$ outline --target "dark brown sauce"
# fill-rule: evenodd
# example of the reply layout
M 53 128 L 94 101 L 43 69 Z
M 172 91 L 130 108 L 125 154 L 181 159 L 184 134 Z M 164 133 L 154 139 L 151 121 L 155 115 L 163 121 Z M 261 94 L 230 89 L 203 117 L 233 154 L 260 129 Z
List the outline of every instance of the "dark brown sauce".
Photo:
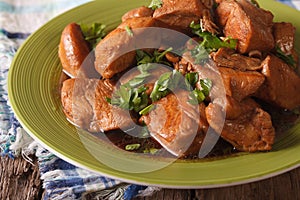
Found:
M 148 149 L 155 149 L 159 150 L 163 148 L 157 141 L 150 137 L 143 138 L 130 135 L 126 133 L 121 130 L 115 130 L 103 133 L 105 137 L 117 147 L 124 150 L 127 145 L 136 144 L 140 144 L 139 148 L 135 150 L 130 150 L 130 152 L 135 153 L 142 153 L 146 155 L 150 155 L 155 156 L 155 154 L 151 154 Z M 294 125 L 299 121 L 299 117 L 300 115 L 293 111 L 284 110 L 262 102 L 259 102 L 262 106 L 264 110 L 268 112 L 271 116 L 274 127 L 276 131 L 275 143 L 278 139 L 279 140 L 284 138 L 284 134 Z M 209 154 L 204 158 L 199 159 L 198 155 L 187 155 L 180 158 L 180 160 L 193 161 L 205 160 L 208 161 L 222 159 L 235 156 L 244 155 L 244 152 L 240 152 L 234 148 L 231 144 L 221 138 L 220 137 L 218 141 Z M 170 154 L 166 153 L 163 157 L 174 157 Z
M 273 126 L 275 129 L 276 136 L 275 137 L 275 142 L 283 138 L 288 130 L 292 127 L 299 122 L 300 118 L 300 108 L 296 109 L 292 111 L 283 109 L 269 104 L 256 99 L 257 102 L 261 105 L 263 109 L 271 115 L 271 118 Z
M 99 139 L 106 140 L 108 139 L 111 143 L 122 150 L 127 151 L 133 153 L 141 153 L 146 155 L 157 156 L 154 152 L 149 150 L 153 149 L 158 151 L 164 148 L 155 140 L 150 136 L 145 138 L 137 137 L 126 133 L 121 130 L 114 130 L 99 134 L 96 134 Z M 239 152 L 234 149 L 232 145 L 220 138 L 212 150 L 208 154 L 205 158 L 222 158 L 232 156 Z M 188 155 L 178 158 L 184 160 L 199 160 L 198 155 Z M 125 149 L 127 145 L 131 145 L 133 144 L 140 144 L 140 147 L 137 149 L 129 151 Z M 159 153 L 159 157 L 172 158 L 175 157 L 169 153 L 165 150 L 164 153 Z M 91 133 L 92 134 L 95 136 L 95 134 Z

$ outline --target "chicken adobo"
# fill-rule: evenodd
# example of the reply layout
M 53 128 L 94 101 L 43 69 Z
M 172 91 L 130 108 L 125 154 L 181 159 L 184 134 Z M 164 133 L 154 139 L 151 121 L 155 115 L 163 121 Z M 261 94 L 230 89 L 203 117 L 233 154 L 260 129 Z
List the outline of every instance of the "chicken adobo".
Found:
M 296 111 L 300 105 L 300 77 L 297 73 L 299 66 L 298 56 L 295 47 L 295 28 L 290 22 L 274 22 L 273 14 L 249 0 L 163 0 L 153 1 L 150 5 L 133 9 L 124 14 L 119 25 L 108 33 L 104 34 L 104 26 L 97 25 L 89 29 L 73 22 L 63 30 L 59 47 L 59 56 L 64 71 L 70 77 L 62 83 L 61 96 L 63 111 L 70 122 L 93 133 L 114 134 L 113 138 L 122 137 L 122 148 L 132 151 L 155 154 L 154 149 L 164 148 L 172 155 L 181 158 L 203 157 L 204 148 L 211 145 L 213 150 L 206 155 L 212 155 L 217 151 L 229 148 L 233 151 L 254 152 L 271 150 L 276 138 L 276 123 L 268 111 L 273 108 L 297 115 Z M 172 30 L 185 36 L 184 43 L 178 37 L 170 34 L 166 35 L 164 30 Z M 150 150 L 143 146 L 143 138 L 152 144 Z M 147 28 L 157 27 L 155 34 Z M 93 38 L 92 42 L 86 38 Z M 136 138 L 140 139 L 138 144 Z

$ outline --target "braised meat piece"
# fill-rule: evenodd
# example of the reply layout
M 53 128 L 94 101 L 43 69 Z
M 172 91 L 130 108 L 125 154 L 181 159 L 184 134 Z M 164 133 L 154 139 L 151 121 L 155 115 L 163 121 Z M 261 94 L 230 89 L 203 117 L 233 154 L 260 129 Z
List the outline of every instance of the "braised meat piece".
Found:
M 274 48 L 275 44 L 272 31 L 273 21 L 273 13 L 257 7 L 248 0 L 228 0 L 226 1 L 221 1 L 219 5 L 216 10 L 218 21 L 223 30 L 224 36 L 238 39 L 238 49 L 240 53 L 247 53 L 253 50 L 257 50 L 263 52 L 272 50 Z
M 154 31 L 149 31 L 145 28 L 150 27 L 163 27 L 164 25 L 160 22 L 150 17 L 140 17 L 138 18 L 130 18 L 123 22 L 115 29 L 107 35 L 104 39 L 100 41 L 95 50 L 95 67 L 98 72 L 105 78 L 111 78 L 116 74 L 123 71 L 131 66 L 135 63 L 136 48 L 143 47 L 153 47 L 157 46 L 158 47 L 160 43 L 160 39 Z M 151 34 L 156 34 L 156 37 L 155 37 Z
M 211 103 L 207 106 L 206 110 L 206 116 L 210 126 L 218 133 L 222 136 L 221 137 L 233 145 L 237 150 L 242 151 L 250 152 L 271 150 L 272 146 L 274 142 L 275 135 L 275 131 L 273 127 L 270 115 L 259 107 L 252 99 L 248 98 L 240 102 L 237 101 L 230 97 L 227 97 L 227 101 L 226 106 L 215 103 Z M 224 114 L 223 110 L 226 110 L 226 117 Z M 224 127 L 223 125 L 224 117 L 225 119 Z
M 208 29 L 208 31 L 215 32 L 215 26 L 210 13 L 210 8 L 205 7 L 210 4 L 204 4 L 199 0 L 184 0 L 186 1 L 178 0 L 163 0 L 162 7 L 156 9 L 153 14 L 153 17 L 164 22 L 169 25 L 172 29 L 186 33 L 189 33 L 189 27 L 192 21 L 199 23 L 199 20 L 202 19 L 204 20 L 204 28 Z M 208 2 L 212 2 L 209 0 L 205 1 Z
M 127 111 L 113 106 L 107 102 L 106 97 L 111 97 L 113 89 L 110 87 L 111 85 L 104 82 L 104 81 L 97 79 L 87 79 L 78 78 L 74 79 L 69 79 L 63 82 L 63 85 L 61 91 L 61 98 L 63 110 L 67 117 L 70 121 L 78 126 L 91 132 L 95 132 L 106 131 L 112 130 L 120 128 L 127 128 L 131 126 L 132 119 Z
M 144 6 L 140 6 L 142 7 L 135 8 L 129 11 L 122 16 L 122 20 L 123 22 L 130 18 L 145 17 L 150 17 L 154 14 L 152 13 L 155 11 L 150 8 Z
M 94 77 L 100 75 L 95 71 L 94 66 L 94 58 L 92 54 L 90 54 L 90 49 L 88 44 L 85 40 L 83 34 L 79 25 L 75 23 L 69 23 L 64 29 L 61 36 L 58 53 L 63 69 L 69 76 L 74 77 Z
M 240 71 L 253 70 L 257 70 L 261 69 L 261 60 L 257 58 L 252 58 L 235 52 L 234 50 L 226 48 L 221 48 L 216 52 L 211 53 L 212 60 L 213 59 L 216 63 L 217 65 L 223 67 L 227 67 L 240 70 Z
M 281 59 L 273 55 L 269 55 L 262 63 L 262 72 L 266 79 L 264 83 L 257 92 L 256 96 L 267 102 L 280 107 L 286 109 L 292 110 L 300 105 L 300 78 L 292 68 Z
M 239 101 L 240 101 L 245 98 L 254 94 L 264 82 L 265 78 L 261 73 L 254 71 L 242 71 L 231 69 L 232 68 L 219 67 L 219 69 L 223 82 L 225 88 L 226 94 L 234 98 Z
M 206 120 L 204 111 L 205 107 L 204 103 L 200 105 L 193 105 L 188 102 L 188 98 L 189 92 L 181 90 L 170 94 L 165 97 L 154 103 L 155 108 L 146 115 L 142 116 L 141 119 L 147 126 L 150 132 L 152 137 L 156 139 L 161 145 L 171 153 L 176 156 L 183 156 L 188 149 L 190 153 L 197 153 L 196 151 L 200 149 L 201 144 L 202 140 L 198 138 L 204 138 L 204 134 L 207 129 L 208 125 Z

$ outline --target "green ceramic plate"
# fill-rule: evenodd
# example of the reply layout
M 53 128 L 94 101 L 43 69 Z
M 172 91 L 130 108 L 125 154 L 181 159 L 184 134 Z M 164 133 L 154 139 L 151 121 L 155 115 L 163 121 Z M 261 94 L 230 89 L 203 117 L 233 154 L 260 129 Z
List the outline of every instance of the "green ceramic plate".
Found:
M 149 5 L 149 1 L 139 0 L 97 0 L 78 7 L 57 17 L 42 27 L 29 38 L 19 50 L 14 60 L 9 73 L 9 98 L 13 109 L 17 117 L 28 133 L 45 147 L 60 157 L 76 165 L 112 178 L 116 178 L 128 182 L 177 188 L 204 188 L 238 184 L 258 180 L 280 174 L 300 165 L 300 123 L 292 128 L 281 140 L 276 142 L 272 151 L 267 153 L 254 153 L 210 161 L 193 162 L 187 161 L 173 161 L 169 159 L 159 159 L 137 156 L 124 152 L 102 142 L 83 132 L 79 133 L 76 128 L 68 123 L 62 111 L 58 91 L 61 69 L 57 53 L 60 34 L 64 27 L 71 22 L 81 22 L 86 23 L 101 22 L 112 28 L 118 24 L 123 13 L 140 5 Z M 277 21 L 291 21 L 298 29 L 297 34 L 297 49 L 300 50 L 300 13 L 288 7 L 271 0 L 260 0 L 261 7 L 271 10 L 274 14 Z

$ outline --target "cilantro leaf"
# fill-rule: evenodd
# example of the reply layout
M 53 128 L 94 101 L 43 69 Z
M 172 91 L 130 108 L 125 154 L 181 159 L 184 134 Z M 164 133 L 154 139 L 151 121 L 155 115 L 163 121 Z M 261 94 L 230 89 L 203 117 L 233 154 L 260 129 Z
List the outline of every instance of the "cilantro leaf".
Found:
M 131 28 L 127 25 L 125 28 L 126 31 L 129 36 L 133 37 L 133 32 Z
M 195 25 L 194 20 L 190 25 L 192 32 L 202 38 L 204 40 L 199 44 L 203 47 L 210 52 L 213 51 L 214 51 L 222 47 L 230 48 L 232 49 L 236 49 L 237 45 L 237 39 L 227 38 L 226 38 L 223 40 L 209 32 L 205 31 L 203 31 L 201 24 L 196 24 Z
M 197 72 L 190 72 L 192 73 L 187 73 L 185 76 L 185 80 L 186 86 L 187 88 L 191 88 L 194 87 L 197 82 L 198 82 L 199 76 Z
M 145 115 L 149 113 L 149 112 L 155 108 L 156 107 L 152 104 L 150 104 L 150 105 L 146 107 L 139 112 L 140 115 Z
M 80 24 L 80 27 L 84 36 L 85 40 L 94 48 L 98 43 L 106 34 L 106 32 L 104 31 L 106 27 L 106 25 L 99 23 L 94 23 L 90 25 L 84 24 Z
M 162 52 L 160 52 L 157 50 L 154 51 L 152 55 L 151 54 L 141 50 L 138 50 L 136 51 L 137 55 L 136 54 L 137 63 L 138 65 L 142 64 L 153 63 L 158 63 L 165 64 L 169 66 L 172 64 L 164 60 L 165 55 L 169 52 L 173 50 L 172 49 L 171 47 Z
M 171 74 L 172 74 L 171 72 L 167 72 L 167 73 L 162 74 L 159 78 L 155 83 L 152 91 L 150 95 L 150 99 L 151 98 L 153 102 L 157 101 L 168 94 L 170 91 L 170 89 L 168 87 L 170 80 Z
M 121 85 L 119 89 L 115 91 L 112 97 L 113 98 L 107 98 L 107 100 L 110 104 L 115 105 L 123 109 L 129 110 L 133 110 L 137 112 L 138 112 L 144 108 L 148 105 L 148 96 L 146 93 L 147 87 L 143 86 L 131 88 L 130 86 L 126 85 Z
M 127 110 L 133 110 L 137 112 L 141 111 L 142 110 L 148 106 L 148 96 L 146 92 L 148 88 L 143 84 L 146 78 L 150 76 L 151 75 L 148 71 L 156 67 L 155 64 L 149 64 L 151 63 L 147 64 L 143 64 L 137 67 L 140 72 L 141 73 L 137 75 L 126 83 L 120 86 L 113 94 L 111 98 L 106 98 L 107 102 L 111 104 Z
M 208 96 L 210 91 L 212 87 L 212 81 L 210 79 L 206 78 L 207 79 L 200 79 L 200 85 L 205 96 Z
M 144 150 L 143 153 L 148 154 L 152 154 L 152 155 L 158 152 L 160 150 L 156 148 L 148 148 Z
M 152 91 L 150 95 L 151 100 L 154 102 L 164 97 L 176 88 L 181 86 L 180 84 L 184 83 L 182 74 L 179 71 L 175 70 L 171 71 L 173 72 L 167 72 L 161 75 L 157 81 L 155 83 Z
M 191 92 L 189 96 L 190 98 L 189 103 L 193 104 L 194 105 L 198 104 L 204 101 L 207 96 L 208 98 L 212 85 L 212 81 L 210 79 L 206 78 L 207 79 L 200 79 L 200 83 L 201 89 L 197 89 L 197 88 L 192 91 Z
M 192 91 L 189 96 L 190 98 L 188 102 L 191 104 L 195 105 L 200 103 L 201 102 L 205 100 L 205 96 L 202 90 L 196 89 Z
M 149 6 L 147 6 L 153 10 L 157 10 L 156 9 L 161 7 L 163 3 L 162 0 L 152 0 Z
M 137 143 L 135 144 L 129 144 L 125 146 L 125 150 L 130 151 L 136 150 L 140 148 L 141 145 Z

